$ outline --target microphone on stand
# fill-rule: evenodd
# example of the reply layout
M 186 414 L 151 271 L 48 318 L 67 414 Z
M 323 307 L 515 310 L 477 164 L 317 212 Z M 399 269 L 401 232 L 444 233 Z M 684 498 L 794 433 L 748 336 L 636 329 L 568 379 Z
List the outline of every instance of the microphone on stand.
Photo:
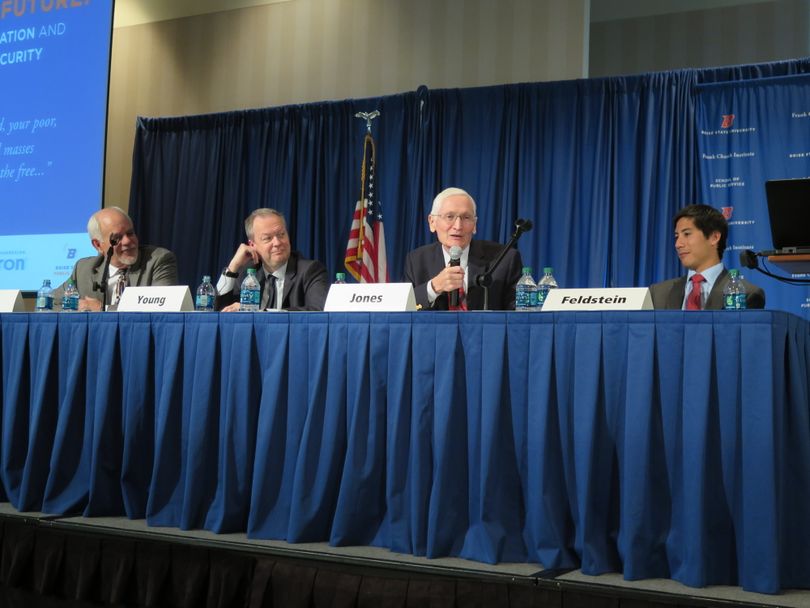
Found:
M 102 295 L 102 305 L 101 310 L 102 312 L 106 310 L 107 300 L 107 284 L 109 277 L 109 268 L 114 251 L 115 246 L 120 242 L 122 236 L 117 234 L 111 234 L 108 239 L 110 245 L 106 253 L 104 265 L 101 280 L 93 285 L 94 290 L 100 291 Z
M 744 250 L 740 252 L 739 257 L 740 265 L 747 268 L 752 269 L 757 268 L 758 264 L 757 257 L 757 253 L 752 250 Z
M 775 274 L 764 268 L 759 266 L 759 257 L 767 258 L 777 252 L 769 251 L 762 251 L 758 252 L 749 249 L 747 250 L 742 250 L 739 255 L 739 261 L 741 266 L 751 269 L 784 283 L 794 285 L 806 285 L 810 284 L 810 280 L 798 278 L 791 278 Z
M 484 289 L 484 305 L 483 310 L 489 310 L 489 288 L 492 283 L 492 275 L 506 254 L 518 240 L 522 234 L 532 229 L 533 223 L 528 219 L 519 218 L 514 222 L 515 231 L 510 239 L 493 262 L 487 265 L 484 272 L 476 277 L 476 284 Z
M 460 261 L 462 250 L 459 246 L 452 246 L 449 251 L 450 259 L 449 266 L 460 266 Z M 450 292 L 449 299 L 450 306 L 457 307 L 459 304 L 459 290 L 457 289 Z

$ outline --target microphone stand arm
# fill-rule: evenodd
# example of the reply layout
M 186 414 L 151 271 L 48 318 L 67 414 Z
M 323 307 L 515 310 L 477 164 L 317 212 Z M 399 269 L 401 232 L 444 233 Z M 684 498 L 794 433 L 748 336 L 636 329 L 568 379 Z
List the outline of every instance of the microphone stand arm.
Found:
M 476 276 L 475 283 L 484 290 L 484 303 L 483 310 L 489 310 L 489 289 L 493 281 L 492 276 L 494 272 L 500 264 L 507 253 L 516 243 L 522 234 L 531 229 L 532 223 L 528 220 L 518 219 L 515 223 L 515 231 L 493 262 L 489 263 L 485 268 L 484 272 Z
M 107 303 L 107 285 L 109 277 L 109 269 L 114 250 L 114 244 L 111 244 L 106 253 L 103 268 L 103 270 L 100 282 L 94 284 L 94 289 L 101 291 L 102 297 L 101 301 L 102 303 L 101 312 L 106 311 Z

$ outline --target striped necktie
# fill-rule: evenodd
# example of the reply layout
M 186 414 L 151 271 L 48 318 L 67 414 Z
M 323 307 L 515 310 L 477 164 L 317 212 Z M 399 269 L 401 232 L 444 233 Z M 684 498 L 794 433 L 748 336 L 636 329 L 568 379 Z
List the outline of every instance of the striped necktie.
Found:
M 128 269 L 129 268 L 125 267 L 119 270 L 118 278 L 113 291 L 113 295 L 111 305 L 117 305 L 122 295 L 124 290 L 128 284 Z
M 458 305 L 454 306 L 450 304 L 448 306 L 449 311 L 467 311 L 466 295 L 463 284 L 458 291 Z M 449 302 L 449 297 L 447 301 Z

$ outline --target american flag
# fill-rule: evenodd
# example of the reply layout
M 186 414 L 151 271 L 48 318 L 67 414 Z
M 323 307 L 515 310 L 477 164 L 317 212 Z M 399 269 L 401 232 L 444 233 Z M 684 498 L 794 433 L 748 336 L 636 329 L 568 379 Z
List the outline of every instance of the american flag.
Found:
M 370 132 L 365 135 L 361 173 L 361 185 L 360 196 L 355 208 L 349 237 L 346 250 L 344 263 L 347 270 L 358 282 L 365 283 L 388 282 L 387 262 L 381 202 L 376 198 L 375 187 L 375 144 Z

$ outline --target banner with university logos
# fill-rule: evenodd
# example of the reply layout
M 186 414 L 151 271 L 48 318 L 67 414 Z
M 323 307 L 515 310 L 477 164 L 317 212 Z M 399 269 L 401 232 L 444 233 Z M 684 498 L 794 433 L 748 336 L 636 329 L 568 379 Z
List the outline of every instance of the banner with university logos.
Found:
M 787 285 L 751 269 L 740 268 L 739 253 L 747 249 L 761 251 L 773 249 L 765 190 L 765 180 L 810 177 L 810 75 L 800 75 L 777 78 L 706 84 L 697 87 L 697 144 L 700 157 L 701 202 L 720 208 L 729 223 L 729 235 L 724 261 L 727 268 L 739 268 L 746 279 L 762 287 L 766 292 L 767 308 L 785 310 L 810 320 L 810 286 Z M 766 268 L 778 275 L 790 276 L 766 261 Z M 809 279 L 810 275 L 793 275 Z

